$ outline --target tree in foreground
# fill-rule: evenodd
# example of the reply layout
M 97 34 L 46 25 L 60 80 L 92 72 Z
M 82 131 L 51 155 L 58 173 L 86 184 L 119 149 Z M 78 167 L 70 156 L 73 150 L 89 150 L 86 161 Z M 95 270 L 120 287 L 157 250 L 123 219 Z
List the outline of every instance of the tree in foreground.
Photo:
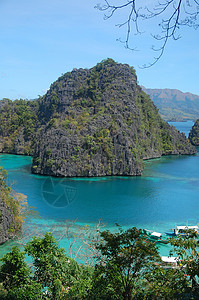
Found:
M 0 268 L 0 281 L 4 290 L 0 289 L 0 298 L 9 300 L 37 300 L 41 299 L 42 292 L 41 285 L 34 281 L 31 275 L 31 271 L 26 262 L 25 261 L 25 253 L 20 251 L 17 247 L 13 247 L 12 251 L 4 256 L 1 260 L 3 264 Z
M 85 295 L 86 295 L 90 285 L 92 269 L 90 267 L 78 265 L 76 261 L 71 259 L 67 257 L 63 248 L 60 248 L 58 244 L 53 237 L 52 234 L 47 232 L 43 238 L 37 237 L 33 237 L 32 241 L 28 242 L 25 247 L 25 250 L 28 255 L 32 256 L 33 260 L 34 274 L 34 278 L 37 282 L 41 284 L 44 290 L 46 290 L 46 299 L 51 299 L 55 300 L 60 299 L 67 299 L 65 298 L 73 299 L 74 294 L 76 295 L 76 299 L 81 299 Z
M 165 266 L 160 263 L 156 265 L 150 273 L 145 274 L 144 279 L 141 284 L 142 284 L 142 288 L 144 292 L 140 299 L 144 299 L 148 300 L 153 299 L 159 300 L 160 299 L 187 299 L 183 296 L 187 293 L 188 281 L 183 271 L 179 268 L 174 268 L 170 266 Z
M 179 259 L 175 268 L 162 265 L 157 247 L 154 243 L 149 241 L 143 231 L 134 227 L 125 231 L 119 226 L 119 231 L 115 233 L 108 231 L 100 232 L 101 238 L 94 242 L 97 251 L 95 267 L 78 264 L 75 260 L 69 259 L 54 239 L 51 233 L 46 233 L 43 238 L 35 237 L 25 245 L 25 252 L 20 251 L 17 247 L 13 247 L 12 251 L 4 256 L 1 260 L 3 264 L 0 267 L 0 299 L 13 300 L 36 300 L 43 299 L 48 300 L 77 299 L 101 300 L 105 299 L 109 300 L 120 299 L 120 300 L 143 299 L 147 300 L 154 299 L 199 299 L 197 278 L 199 277 L 199 258 L 197 250 L 197 241 L 195 232 L 190 232 L 183 236 L 179 236 L 169 240 L 173 248 L 173 250 Z M 25 261 L 25 254 L 31 255 L 33 262 L 31 269 Z
M 127 299 L 129 300 L 136 296 L 136 292 L 140 294 L 140 282 L 146 273 L 150 272 L 154 267 L 154 262 L 159 260 L 158 250 L 155 244 L 147 240 L 145 235 L 142 230 L 134 228 L 123 231 L 119 226 L 119 232 L 113 233 L 106 231 L 101 232 L 102 241 L 97 246 L 99 254 L 95 268 L 91 299 Z
M 186 234 L 181 236 L 181 235 L 177 236 L 176 238 L 172 238 L 170 239 L 170 243 L 173 247 L 173 251 L 177 256 L 179 258 L 178 265 L 179 269 L 183 272 L 185 277 L 187 278 L 188 284 L 187 292 L 192 299 L 199 299 L 199 285 L 198 281 L 199 275 L 199 264 L 198 241 L 198 235 L 197 231 L 187 230 Z

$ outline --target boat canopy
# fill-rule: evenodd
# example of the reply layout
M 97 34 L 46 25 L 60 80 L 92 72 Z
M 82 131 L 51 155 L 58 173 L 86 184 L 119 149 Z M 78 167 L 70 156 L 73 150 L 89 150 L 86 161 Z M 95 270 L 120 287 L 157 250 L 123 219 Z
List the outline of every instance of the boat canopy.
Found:
M 197 225 L 195 226 L 176 226 L 176 229 L 179 230 L 198 230 L 199 228 Z
M 152 232 L 151 235 L 159 238 L 163 235 L 162 234 L 157 232 Z
M 178 257 L 172 257 L 166 256 L 162 256 L 161 259 L 163 262 L 168 263 L 177 263 L 178 259 Z

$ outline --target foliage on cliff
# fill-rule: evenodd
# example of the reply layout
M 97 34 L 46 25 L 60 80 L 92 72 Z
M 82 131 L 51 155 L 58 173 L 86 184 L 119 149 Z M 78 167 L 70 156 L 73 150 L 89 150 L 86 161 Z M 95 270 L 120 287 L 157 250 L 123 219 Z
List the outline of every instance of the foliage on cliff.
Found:
M 24 216 L 23 217 L 24 208 L 25 210 L 27 204 L 25 196 L 19 193 L 15 193 L 5 182 L 7 176 L 7 172 L 1 167 L 0 168 L 0 244 L 3 243 L 18 232 L 22 225 Z
M 36 173 L 57 176 L 66 176 L 70 177 L 79 176 L 131 175 L 140 175 L 143 168 L 143 160 L 169 154 L 194 154 L 195 150 L 188 140 L 173 127 L 171 127 L 161 119 L 157 109 L 151 100 L 141 89 L 137 83 L 137 78 L 134 68 L 124 64 L 119 64 L 108 58 L 90 69 L 76 69 L 63 75 L 55 81 L 45 95 L 34 102 L 21 101 L 12 103 L 8 102 L 2 106 L 5 121 L 1 124 L 0 134 L 3 145 L 2 151 L 12 153 L 28 153 L 33 155 L 32 171 Z M 8 111 L 11 106 L 10 119 Z
M 35 133 L 35 128 L 38 117 L 37 118 L 38 108 L 38 101 L 18 100 L 12 101 L 8 99 L 3 99 L 0 103 L 0 150 L 1 152 L 21 154 L 30 155 L 32 152 L 32 140 Z
M 199 119 L 197 119 L 189 134 L 189 139 L 193 145 L 198 146 L 199 146 Z

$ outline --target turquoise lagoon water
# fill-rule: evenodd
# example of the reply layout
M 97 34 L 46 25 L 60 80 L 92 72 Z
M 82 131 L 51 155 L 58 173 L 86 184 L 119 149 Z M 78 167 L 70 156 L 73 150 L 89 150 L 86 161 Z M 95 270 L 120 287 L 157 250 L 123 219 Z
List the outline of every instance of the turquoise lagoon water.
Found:
M 99 220 L 105 224 L 106 228 L 115 229 L 115 222 L 127 228 L 133 226 L 150 229 L 161 232 L 166 231 L 176 225 L 191 224 L 199 223 L 199 154 L 192 156 L 167 156 L 157 159 L 146 161 L 143 176 L 139 177 L 116 177 L 69 179 L 64 179 L 33 175 L 30 171 L 31 163 L 31 157 L 0 154 L 0 163 L 8 172 L 8 183 L 12 185 L 15 191 L 27 195 L 28 204 L 33 207 L 36 214 L 30 215 L 24 223 L 22 237 L 25 241 L 30 239 L 31 236 L 41 234 L 47 231 L 52 231 L 55 237 L 60 243 L 65 248 L 69 247 L 68 240 L 64 235 L 67 225 L 70 221 L 74 221 L 73 230 L 79 232 L 84 224 L 93 227 L 97 224 Z M 193 123 L 193 121 L 172 123 L 187 135 Z M 12 241 L 0 246 L 0 255 L 2 255 L 11 248 L 12 245 L 22 240 L 18 239 L 18 241 Z M 168 254 L 168 248 L 164 245 L 161 249 L 162 254 Z

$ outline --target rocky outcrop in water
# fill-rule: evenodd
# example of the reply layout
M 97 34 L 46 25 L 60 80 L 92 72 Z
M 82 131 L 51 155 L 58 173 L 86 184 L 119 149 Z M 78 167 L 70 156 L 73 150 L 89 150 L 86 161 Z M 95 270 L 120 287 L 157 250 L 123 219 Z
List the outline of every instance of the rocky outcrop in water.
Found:
M 198 146 L 199 146 L 199 119 L 197 119 L 189 134 L 189 139 L 193 145 Z
M 143 160 L 170 154 L 194 154 L 196 150 L 190 143 L 186 137 L 161 119 L 157 109 L 149 97 L 145 94 L 137 83 L 137 79 L 134 68 L 124 64 L 118 64 L 110 58 L 89 69 L 76 69 L 65 74 L 52 84 L 46 95 L 33 102 L 27 102 L 19 101 L 15 104 L 9 103 L 3 105 L 4 127 L 0 126 L 0 141 L 2 152 L 32 154 L 33 158 L 32 172 L 38 174 L 73 177 L 86 176 L 125 175 L 127 176 L 141 175 L 143 167 Z
M 50 89 L 40 102 L 39 111 L 39 118 L 42 125 L 36 135 L 32 172 L 39 174 L 44 174 L 56 176 L 67 176 L 71 177 L 84 176 L 129 175 L 140 175 L 143 168 L 143 159 L 148 159 L 170 154 L 195 154 L 195 149 L 186 138 L 184 134 L 179 133 L 175 128 L 162 120 L 155 106 L 148 96 L 143 92 L 137 83 L 137 79 L 133 68 L 123 64 L 118 64 L 109 59 L 90 69 L 76 69 L 64 75 L 51 85 Z

